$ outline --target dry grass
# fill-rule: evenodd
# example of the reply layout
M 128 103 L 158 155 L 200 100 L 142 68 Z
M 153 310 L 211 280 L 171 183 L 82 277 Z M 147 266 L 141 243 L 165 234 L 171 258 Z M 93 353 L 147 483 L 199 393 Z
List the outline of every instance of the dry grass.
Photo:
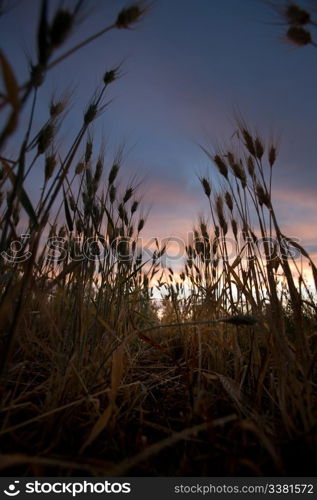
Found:
M 103 155 L 95 152 L 89 126 L 103 110 L 108 87 L 118 78 L 119 67 L 105 73 L 102 86 L 88 105 L 68 152 L 60 157 L 57 136 L 68 103 L 64 100 L 52 102 L 49 119 L 38 132 L 32 124 L 40 98 L 41 84 L 50 68 L 79 48 L 112 29 L 125 29 L 144 15 L 144 5 L 138 4 L 121 12 L 115 22 L 54 60 L 54 49 L 63 46 L 78 11 L 57 11 L 49 21 L 44 7 L 40 15 L 38 34 L 38 61 L 32 66 L 29 80 L 20 86 L 6 57 L 1 52 L 1 68 L 6 88 L 0 104 L 8 114 L 0 138 L 2 147 L 14 132 L 27 102 L 31 101 L 28 124 L 16 158 L 1 157 L 0 185 L 2 209 L 0 246 L 9 258 L 16 249 L 15 260 L 1 257 L 0 266 L 1 391 L 0 468 L 9 475 L 208 475 L 313 475 L 313 461 L 316 451 L 316 291 L 310 289 L 297 262 L 306 260 L 317 288 L 317 269 L 305 250 L 282 233 L 272 201 L 272 179 L 278 151 L 274 144 L 267 145 L 240 120 L 237 144 L 214 155 L 204 150 L 219 171 L 221 190 L 216 191 L 207 178 L 200 179 L 210 209 L 211 227 L 201 219 L 187 250 L 186 266 L 178 279 L 172 270 L 162 275 L 159 261 L 166 250 L 158 245 L 150 261 L 145 262 L 136 242 L 145 222 L 135 185 L 119 186 L 122 150 L 107 169 Z M 43 179 L 40 199 L 34 203 L 27 194 L 28 179 L 35 165 L 42 165 Z M 163 292 L 164 300 L 160 319 L 153 298 L 153 283 Z M 42 243 L 49 237 L 66 243 L 52 250 Z M 15 243 L 22 231 L 31 235 L 19 246 Z M 236 246 L 235 257 L 230 257 L 229 236 Z M 17 262 L 17 257 L 29 251 L 30 257 Z M 300 253 L 300 260 L 295 259 L 293 249 Z

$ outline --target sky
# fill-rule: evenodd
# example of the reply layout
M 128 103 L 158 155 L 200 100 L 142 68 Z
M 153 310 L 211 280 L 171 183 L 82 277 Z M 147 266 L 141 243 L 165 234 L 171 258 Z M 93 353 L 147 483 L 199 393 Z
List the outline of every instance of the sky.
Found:
M 66 89 L 74 90 L 71 101 L 72 105 L 62 129 L 61 148 L 66 150 L 82 119 L 83 112 L 105 72 L 122 62 L 122 77 L 113 84 L 109 93 L 111 104 L 92 126 L 96 144 L 105 139 L 109 167 L 113 153 L 124 142 L 126 149 L 121 175 L 123 182 L 129 182 L 135 174 L 142 183 L 140 188 L 145 211 L 150 210 L 144 237 L 182 237 L 191 230 L 199 214 L 208 212 L 208 203 L 201 190 L 198 175 L 208 175 L 216 185 L 218 177 L 215 169 L 196 144 L 200 143 L 212 149 L 215 145 L 227 143 L 237 127 L 234 118 L 236 111 L 268 142 L 272 136 L 278 139 L 279 154 L 274 173 L 274 200 L 282 229 L 287 235 L 298 238 L 309 251 L 317 255 L 316 132 L 317 49 L 312 47 L 294 48 L 283 39 L 284 30 L 271 8 L 264 0 L 154 0 L 150 11 L 133 30 L 114 30 L 73 55 L 51 71 L 40 91 L 41 106 L 37 109 L 35 127 L 39 128 L 48 116 L 48 108 L 52 93 L 59 95 Z M 15 0 L 13 9 L 0 19 L 3 51 L 10 59 L 19 82 L 26 80 L 28 72 L 28 59 L 35 56 L 34 30 L 38 19 L 39 2 L 35 0 Z M 88 0 L 85 4 L 85 13 L 64 48 L 70 47 L 114 21 L 119 10 L 128 4 L 123 0 Z M 42 172 L 38 169 L 32 175 L 30 191 L 35 197 L 42 183 Z M 72 5 L 71 1 L 53 0 L 49 3 L 51 12 L 60 6 Z M 8 154 L 13 153 L 13 143 L 7 145 Z

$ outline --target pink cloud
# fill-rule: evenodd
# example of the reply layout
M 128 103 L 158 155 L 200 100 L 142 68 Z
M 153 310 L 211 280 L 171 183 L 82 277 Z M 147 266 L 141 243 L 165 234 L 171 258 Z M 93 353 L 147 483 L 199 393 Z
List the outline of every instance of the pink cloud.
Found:
M 274 189 L 273 194 L 273 199 L 279 203 L 285 203 L 289 205 L 291 209 L 300 209 L 313 210 L 317 212 L 317 200 L 316 193 L 311 190 L 305 190 L 283 189 Z M 309 214 L 308 212 L 307 216 L 313 216 L 316 214 Z M 294 207 L 294 202 L 296 204 Z
M 313 223 L 307 222 L 309 223 L 302 223 L 298 222 L 294 223 L 291 222 L 286 224 L 284 223 L 282 229 L 286 236 L 291 237 L 298 238 L 302 240 L 307 243 L 317 243 L 317 222 Z
M 161 180 L 156 180 L 156 182 L 151 184 L 146 194 L 146 198 L 152 202 L 155 206 L 165 208 L 163 207 L 172 206 L 173 208 L 180 207 L 196 207 L 197 201 L 202 198 L 193 192 L 189 192 L 187 188 L 182 181 L 178 183 L 169 179 L 167 181 Z

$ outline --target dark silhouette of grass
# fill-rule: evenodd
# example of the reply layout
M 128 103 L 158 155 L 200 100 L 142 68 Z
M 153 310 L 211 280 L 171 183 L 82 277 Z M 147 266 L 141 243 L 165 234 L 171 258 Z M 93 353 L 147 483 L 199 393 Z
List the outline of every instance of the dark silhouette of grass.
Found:
M 106 106 L 105 94 L 120 75 L 120 66 L 104 73 L 102 89 L 89 102 L 69 150 L 63 156 L 57 149 L 58 131 L 68 103 L 67 96 L 51 103 L 49 120 L 35 133 L 33 124 L 42 85 L 49 70 L 86 44 L 114 29 L 126 29 L 141 19 L 148 7 L 139 2 L 121 11 L 114 22 L 56 58 L 55 48 L 62 48 L 83 5 L 79 0 L 73 10 L 57 9 L 49 20 L 46 1 L 42 2 L 37 34 L 37 61 L 32 65 L 28 81 L 20 85 L 5 54 L 0 54 L 1 71 L 5 85 L 0 108 L 8 114 L 0 138 L 1 147 L 14 133 L 26 103 L 31 100 L 31 110 L 22 142 L 15 158 L 0 157 L 1 230 L 0 291 L 1 389 L 0 468 L 10 475 L 192 475 L 312 475 L 316 445 L 316 300 L 291 250 L 295 250 L 310 267 L 316 287 L 317 270 L 307 251 L 282 233 L 272 197 L 273 172 L 277 161 L 277 146 L 268 145 L 239 118 L 238 147 L 212 154 L 203 148 L 219 172 L 223 188 L 217 192 L 208 178 L 200 178 L 210 211 L 212 228 L 202 218 L 188 247 L 185 267 L 178 277 L 172 269 L 162 274 L 160 260 L 167 248 L 158 246 L 148 262 L 138 247 L 138 238 L 145 224 L 136 185 L 119 185 L 122 151 L 117 154 L 109 171 L 105 174 L 103 153 L 96 153 L 89 128 Z M 27 191 L 27 178 L 37 162 L 44 164 L 41 195 L 36 207 Z M 159 315 L 153 299 L 153 285 L 163 292 L 163 305 Z M 19 239 L 23 218 L 26 222 L 28 238 Z M 230 257 L 229 238 L 237 245 L 234 258 Z M 51 245 L 42 244 L 50 237 Z

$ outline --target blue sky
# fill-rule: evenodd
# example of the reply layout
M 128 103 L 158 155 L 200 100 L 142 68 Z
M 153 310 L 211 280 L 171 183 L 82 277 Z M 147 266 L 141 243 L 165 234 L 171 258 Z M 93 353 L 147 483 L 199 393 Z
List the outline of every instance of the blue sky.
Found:
M 106 70 L 124 61 L 121 80 L 113 84 L 109 96 L 114 101 L 92 127 L 96 143 L 106 138 L 109 166 L 112 152 L 124 141 L 127 153 L 121 178 L 128 180 L 136 173 L 139 179 L 145 179 L 141 189 L 145 206 L 151 207 L 147 230 L 149 235 L 165 236 L 180 235 L 190 229 L 199 212 L 208 210 L 196 173 L 208 173 L 214 179 L 215 171 L 197 146 L 197 141 L 210 146 L 228 141 L 236 127 L 233 116 L 235 110 L 239 110 L 250 126 L 258 131 L 268 141 L 272 135 L 279 138 L 279 160 L 276 167 L 274 189 L 282 226 L 288 234 L 300 237 L 309 249 L 317 252 L 316 223 L 316 126 L 317 50 L 312 47 L 295 49 L 283 40 L 283 27 L 276 24 L 277 18 L 267 2 L 256 0 L 155 0 L 150 12 L 134 30 L 115 30 L 72 56 L 49 73 L 45 85 L 40 89 L 41 105 L 37 111 L 35 129 L 47 118 L 49 101 L 53 92 L 60 94 L 66 88 L 75 88 L 71 109 L 61 131 L 61 145 L 66 148 L 76 131 L 84 109 Z M 37 22 L 39 1 L 35 0 L 19 0 L 14 9 L 0 19 L 3 51 L 9 56 L 20 82 L 27 78 L 27 56 L 35 56 L 34 28 Z M 87 18 L 82 20 L 67 43 L 67 48 L 112 22 L 126 2 L 119 0 L 86 1 Z M 39 168 L 32 176 L 31 192 L 36 193 L 43 181 Z M 52 0 L 51 11 L 62 4 L 71 6 L 71 2 Z M 15 144 L 8 144 L 8 153 L 13 152 Z

